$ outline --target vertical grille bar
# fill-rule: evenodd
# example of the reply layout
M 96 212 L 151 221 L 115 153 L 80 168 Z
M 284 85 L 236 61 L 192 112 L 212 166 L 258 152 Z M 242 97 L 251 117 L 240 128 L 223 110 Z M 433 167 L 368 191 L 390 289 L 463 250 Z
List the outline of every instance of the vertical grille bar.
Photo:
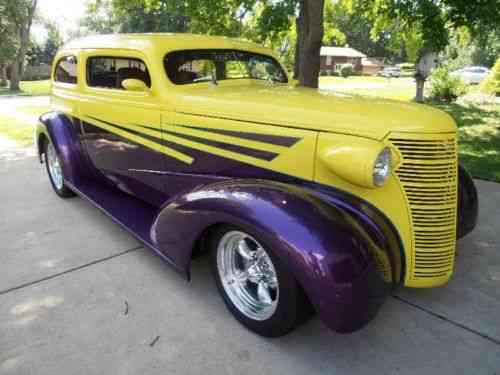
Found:
M 453 269 L 456 243 L 457 168 L 457 153 L 456 138 L 452 135 L 433 135 L 432 138 L 414 135 L 399 134 L 391 136 L 390 141 L 399 151 L 402 157 L 402 161 L 398 167 L 396 173 L 404 189 L 408 201 L 411 214 L 414 249 L 413 268 L 411 272 L 411 277 L 416 280 L 445 277 L 450 275 Z

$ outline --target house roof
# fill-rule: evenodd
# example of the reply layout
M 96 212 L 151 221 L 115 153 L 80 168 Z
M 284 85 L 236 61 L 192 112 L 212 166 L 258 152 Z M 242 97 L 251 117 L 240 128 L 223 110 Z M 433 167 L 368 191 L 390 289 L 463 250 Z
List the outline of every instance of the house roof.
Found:
M 352 48 L 348 47 L 332 47 L 324 46 L 322 47 L 321 48 L 320 55 L 323 56 L 327 56 L 348 57 L 357 57 L 361 58 L 366 57 L 366 55 Z

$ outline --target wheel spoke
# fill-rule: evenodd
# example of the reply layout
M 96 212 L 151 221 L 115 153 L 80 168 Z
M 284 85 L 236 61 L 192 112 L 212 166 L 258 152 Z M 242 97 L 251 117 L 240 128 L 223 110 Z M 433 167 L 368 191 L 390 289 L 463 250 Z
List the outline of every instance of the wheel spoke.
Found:
M 248 271 L 244 270 L 246 271 L 242 271 L 235 273 L 235 281 L 239 282 L 240 283 L 246 283 L 249 278 L 249 276 Z
M 240 240 L 237 246 L 237 250 L 239 255 L 240 255 L 246 260 L 253 260 L 255 256 L 255 252 L 250 249 L 245 239 L 241 239 L 243 240 Z
M 277 277 L 274 275 L 268 278 L 267 278 L 266 282 L 269 287 L 270 288 L 275 289 L 279 286 L 278 285 Z
M 264 281 L 260 281 L 258 284 L 257 293 L 259 300 L 264 304 L 269 305 L 273 302 L 270 295 L 268 287 Z
M 262 258 L 268 257 L 267 256 L 266 252 L 263 248 L 259 247 L 255 252 L 255 257 L 258 261 L 259 260 Z

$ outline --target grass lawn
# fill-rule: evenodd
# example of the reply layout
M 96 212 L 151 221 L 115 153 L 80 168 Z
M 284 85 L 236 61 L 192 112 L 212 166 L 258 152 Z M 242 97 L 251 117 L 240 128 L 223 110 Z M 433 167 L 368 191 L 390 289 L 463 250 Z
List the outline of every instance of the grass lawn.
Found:
M 34 132 L 32 124 L 27 124 L 17 119 L 5 116 L 2 114 L 0 114 L 0 136 L 6 137 L 17 142 L 20 146 L 25 147 L 33 145 L 33 132 Z
M 373 76 L 352 76 L 347 78 L 337 77 L 320 77 L 320 88 L 331 89 L 336 91 L 361 95 L 380 97 L 397 100 L 410 101 L 415 95 L 415 84 L 412 78 L 388 78 Z
M 491 181 L 500 182 L 500 104 L 492 105 L 457 104 L 459 103 L 443 104 L 438 103 L 433 105 L 450 114 L 456 120 L 459 130 L 459 157 L 461 162 L 471 173 L 474 177 Z
M 17 142 L 20 146 L 25 147 L 29 146 L 33 144 L 33 128 L 36 123 L 36 117 L 49 110 L 48 106 L 37 105 L 37 106 L 16 107 L 15 111 L 22 115 L 17 117 L 13 114 L 12 115 L 0 111 L 0 136 L 6 137 Z M 2 100 L 0 97 L 0 106 Z M 31 116 L 33 119 L 29 120 Z
M 43 80 L 41 81 L 22 81 L 20 84 L 20 91 L 15 92 L 11 92 L 8 88 L 0 87 L 0 96 L 5 95 L 19 95 L 26 96 L 45 95 L 49 95 L 50 91 L 50 80 Z

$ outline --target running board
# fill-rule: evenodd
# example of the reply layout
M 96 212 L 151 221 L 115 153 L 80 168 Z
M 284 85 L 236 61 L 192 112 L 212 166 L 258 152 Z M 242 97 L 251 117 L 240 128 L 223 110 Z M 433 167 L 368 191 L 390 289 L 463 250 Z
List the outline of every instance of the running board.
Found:
M 87 200 L 127 231 L 146 246 L 152 250 L 164 260 L 171 265 L 178 271 L 184 274 L 160 249 L 156 247 L 151 238 L 151 229 L 157 216 L 158 209 L 155 207 L 115 188 L 107 186 L 88 180 L 76 186 L 68 181 L 65 181 L 69 188 L 81 197 Z

